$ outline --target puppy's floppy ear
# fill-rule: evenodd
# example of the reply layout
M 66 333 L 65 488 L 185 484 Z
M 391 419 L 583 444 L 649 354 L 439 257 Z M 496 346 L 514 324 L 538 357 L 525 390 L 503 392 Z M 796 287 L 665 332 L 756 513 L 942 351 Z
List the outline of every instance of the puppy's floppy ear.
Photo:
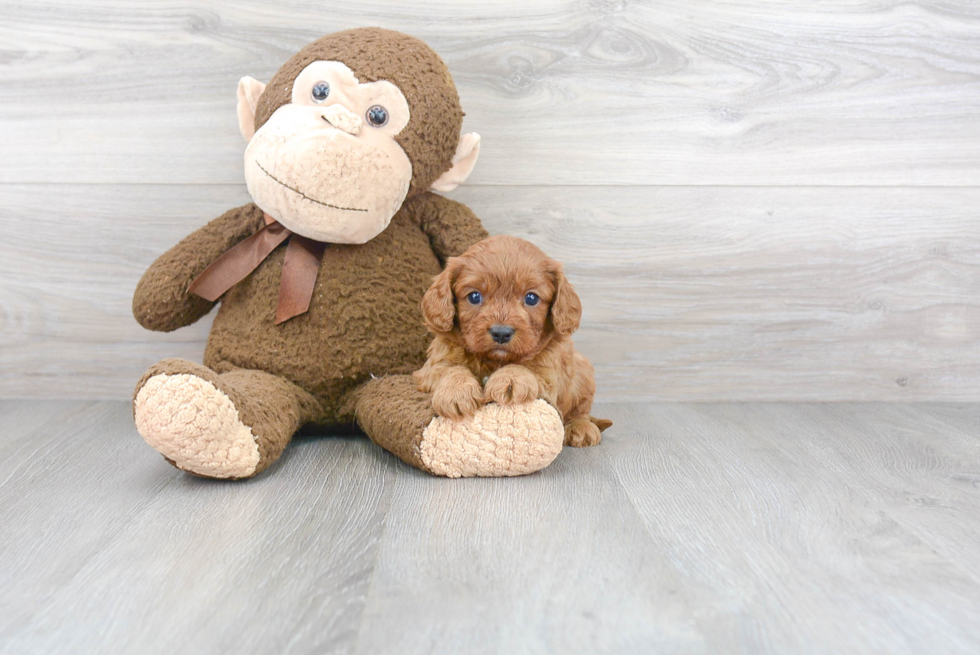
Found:
M 434 333 L 448 333 L 453 330 L 456 316 L 456 308 L 452 285 L 459 265 L 458 258 L 450 258 L 447 262 L 444 270 L 434 278 L 433 283 L 423 297 L 422 304 L 423 315 L 426 326 Z
M 577 330 L 580 324 L 582 312 L 582 307 L 580 299 L 572 286 L 565 277 L 560 264 L 556 264 L 553 273 L 555 280 L 555 295 L 550 308 L 550 317 L 553 328 L 557 334 L 564 336 L 570 335 Z

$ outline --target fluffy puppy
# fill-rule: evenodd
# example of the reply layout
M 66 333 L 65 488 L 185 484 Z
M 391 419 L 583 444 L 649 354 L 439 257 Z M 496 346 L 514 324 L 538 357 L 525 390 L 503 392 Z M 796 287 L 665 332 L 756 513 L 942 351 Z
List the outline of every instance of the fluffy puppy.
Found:
M 561 266 L 528 241 L 510 236 L 493 236 L 478 243 L 458 257 L 449 259 L 444 271 L 437 276 L 422 301 L 425 324 L 436 336 L 428 350 L 428 362 L 413 375 L 421 391 L 432 394 L 432 406 L 437 414 L 457 419 L 472 415 L 483 403 L 518 404 L 543 398 L 561 413 L 565 428 L 565 444 L 578 447 L 599 444 L 602 430 L 612 425 L 610 421 L 589 416 L 595 391 L 594 370 L 589 361 L 574 349 L 570 336 L 579 326 L 582 311 L 580 299 L 563 274 Z

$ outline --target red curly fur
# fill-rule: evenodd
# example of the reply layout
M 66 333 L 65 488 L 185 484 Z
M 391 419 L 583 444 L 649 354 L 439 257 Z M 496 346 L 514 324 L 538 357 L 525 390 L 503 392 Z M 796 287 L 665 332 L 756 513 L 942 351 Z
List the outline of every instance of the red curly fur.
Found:
M 421 391 L 432 394 L 432 405 L 437 414 L 459 419 L 472 415 L 484 403 L 518 404 L 542 398 L 555 407 L 564 418 L 566 446 L 590 446 L 601 442 L 601 433 L 611 422 L 589 416 L 595 391 L 594 369 L 587 359 L 574 349 L 570 336 L 579 326 L 582 311 L 580 299 L 564 276 L 561 266 L 528 241 L 510 236 L 494 236 L 477 243 L 459 257 L 451 258 L 423 298 L 422 307 L 426 325 L 436 336 L 428 350 L 428 362 L 413 375 Z M 505 343 L 496 342 L 489 332 L 494 325 L 513 328 L 513 336 Z M 530 292 L 539 299 L 533 305 L 525 301 Z M 479 302 L 470 302 L 472 293 L 479 293 Z

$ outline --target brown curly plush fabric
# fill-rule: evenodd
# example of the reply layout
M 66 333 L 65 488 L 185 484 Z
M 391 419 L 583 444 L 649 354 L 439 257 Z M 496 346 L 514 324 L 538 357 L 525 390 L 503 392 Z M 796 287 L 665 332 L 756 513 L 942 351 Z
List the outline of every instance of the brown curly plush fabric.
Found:
M 193 323 L 211 311 L 216 303 L 187 293 L 188 286 L 209 264 L 234 245 L 260 229 L 263 224 L 263 211 L 253 204 L 230 210 L 212 221 L 205 227 L 191 234 L 158 258 L 144 274 L 138 284 L 133 299 L 133 315 L 141 325 L 150 330 L 168 332 Z
M 457 92 L 447 67 L 438 55 L 419 39 L 394 31 L 377 28 L 360 28 L 330 34 L 306 46 L 283 65 L 267 86 L 256 107 L 255 126 L 256 132 L 279 107 L 290 102 L 293 81 L 306 66 L 317 60 L 340 61 L 348 66 L 362 84 L 386 79 L 399 87 L 408 102 L 412 120 L 396 139 L 408 156 L 413 168 L 413 178 L 407 197 L 426 191 L 441 174 L 450 168 L 452 157 L 459 139 L 463 116 Z M 424 116 L 424 120 L 416 120 L 415 116 Z
M 287 380 L 261 371 L 237 369 L 220 375 L 206 366 L 180 359 L 166 359 L 156 364 L 147 371 L 137 385 L 138 392 L 153 378 L 179 376 L 196 378 L 195 382 L 207 383 L 226 396 L 237 411 L 237 419 L 249 429 L 248 437 L 255 442 L 258 460 L 244 475 L 221 475 L 204 465 L 197 473 L 209 472 L 213 477 L 248 477 L 261 472 L 277 459 L 298 429 L 316 415 L 319 406 L 312 396 Z M 192 443 L 182 444 L 184 448 L 197 449 L 196 460 L 199 465 L 206 462 L 219 467 L 226 464 L 228 457 L 214 441 L 215 434 L 192 435 L 197 437 Z M 187 406 L 156 414 L 154 420 L 169 423 L 176 421 L 197 422 L 199 416 L 187 416 Z M 204 416 L 205 420 L 202 431 L 213 428 L 214 420 Z M 180 402 L 180 397 L 173 393 L 174 398 L 163 400 Z M 157 429 L 169 426 L 157 425 Z
M 358 422 L 373 441 L 407 463 L 434 474 L 447 477 L 491 477 L 524 475 L 544 468 L 554 460 L 562 449 L 564 433 L 561 418 L 556 410 L 541 399 L 522 405 L 505 406 L 494 404 L 487 405 L 478 415 L 462 421 L 455 421 L 443 417 L 435 418 L 428 395 L 418 391 L 411 377 L 400 375 L 369 381 L 358 392 Z
M 428 338 L 420 307 L 423 295 L 445 263 L 488 235 L 469 208 L 427 191 L 436 178 L 449 168 L 459 139 L 462 116 L 456 91 L 443 62 L 421 41 L 395 32 L 373 28 L 337 33 L 314 42 L 282 66 L 259 100 L 255 123 L 258 128 L 289 98 L 293 79 L 310 62 L 324 59 L 344 62 L 364 83 L 385 79 L 399 86 L 410 104 L 411 119 L 397 138 L 412 162 L 413 174 L 409 195 L 383 232 L 361 245 L 326 244 L 308 311 L 276 326 L 275 317 L 286 246 L 281 243 L 251 273 L 221 296 L 202 365 L 182 360 L 164 360 L 148 370 L 134 391 L 134 415 L 141 436 L 176 466 L 211 478 L 245 478 L 259 473 L 276 461 L 296 431 L 305 426 L 359 426 L 377 443 L 411 465 L 442 475 L 518 475 L 545 466 L 561 446 L 562 430 L 547 428 L 553 408 L 503 409 L 461 430 L 445 424 L 437 431 L 430 399 L 418 391 L 409 374 L 423 365 Z M 263 227 L 263 212 L 253 203 L 226 212 L 178 243 L 150 266 L 135 289 L 133 316 L 149 330 L 170 331 L 195 322 L 215 305 L 187 292 L 190 283 L 219 256 Z
M 373 376 L 410 373 L 423 365 L 428 338 L 419 306 L 423 295 L 447 258 L 458 254 L 487 235 L 476 216 L 463 205 L 428 192 L 406 202 L 385 231 L 364 245 L 329 244 L 324 254 L 309 311 L 282 324 L 273 324 L 286 245 L 280 245 L 255 271 L 225 294 L 210 333 L 203 364 L 220 374 L 237 369 L 261 370 L 283 377 L 314 396 L 321 408 L 306 422 L 331 426 L 353 422 L 350 405 L 343 411 L 344 395 Z M 259 230 L 262 224 L 262 213 L 253 203 L 225 213 L 178 244 L 151 265 L 136 288 L 133 308 L 135 317 L 145 328 L 170 331 L 199 320 L 213 305 L 186 292 L 191 281 L 232 244 Z

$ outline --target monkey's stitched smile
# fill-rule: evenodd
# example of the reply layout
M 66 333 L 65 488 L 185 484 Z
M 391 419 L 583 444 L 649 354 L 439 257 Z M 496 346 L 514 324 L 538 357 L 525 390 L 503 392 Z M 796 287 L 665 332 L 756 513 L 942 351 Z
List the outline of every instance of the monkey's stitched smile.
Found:
M 271 174 L 256 160 L 256 164 L 260 170 L 277 183 L 307 200 L 324 206 L 345 211 L 367 212 L 369 209 L 342 207 L 323 202 L 310 197 L 301 191 L 291 186 L 286 184 Z

